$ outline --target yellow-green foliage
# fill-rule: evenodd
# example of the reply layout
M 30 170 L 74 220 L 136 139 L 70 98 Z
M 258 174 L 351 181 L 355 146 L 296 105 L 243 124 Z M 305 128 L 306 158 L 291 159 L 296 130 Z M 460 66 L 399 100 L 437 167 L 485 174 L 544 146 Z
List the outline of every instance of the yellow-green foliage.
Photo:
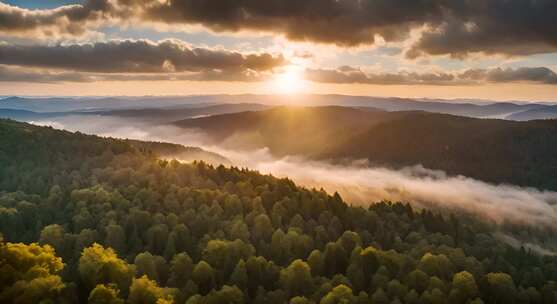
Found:
M 64 265 L 61 258 L 57 257 L 53 248 L 48 245 L 41 246 L 35 243 L 27 245 L 20 243 L 1 243 L 0 244 L 0 303 L 34 303 L 47 300 L 56 301 L 60 295 L 65 286 L 58 274 L 63 269 Z

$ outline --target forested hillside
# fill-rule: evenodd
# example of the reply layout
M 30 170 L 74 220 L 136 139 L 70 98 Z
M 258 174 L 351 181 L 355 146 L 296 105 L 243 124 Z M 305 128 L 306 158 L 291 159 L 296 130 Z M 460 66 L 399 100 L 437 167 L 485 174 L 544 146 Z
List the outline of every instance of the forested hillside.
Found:
M 364 132 L 373 126 L 404 114 L 400 113 L 390 113 L 370 108 L 362 110 L 346 107 L 335 106 L 319 107 L 288 107 L 284 106 L 262 111 L 252 111 L 212 116 L 194 119 L 187 119 L 175 122 L 175 125 L 184 128 L 191 128 L 203 130 L 215 144 L 224 145 L 231 148 L 255 148 L 268 147 L 274 155 L 281 156 L 296 154 L 307 155 L 318 155 L 334 147 L 337 140 L 342 140 L 360 132 Z
M 287 179 L 279 179 L 248 170 L 196 163 L 188 164 L 157 159 L 155 151 L 128 141 L 95 137 L 0 119 L 0 227 L 3 237 L 0 241 L 0 303 L 208 303 L 380 303 L 498 303 L 557 303 L 557 257 L 538 255 L 523 248 L 513 248 L 493 237 L 494 225 L 455 215 L 442 215 L 426 210 L 415 210 L 407 204 L 382 202 L 367 208 L 349 206 L 337 195 L 299 187 Z M 516 231 L 524 236 L 544 234 L 542 229 L 517 227 Z
M 257 148 L 268 147 L 271 153 L 278 156 L 297 154 L 313 159 L 341 162 L 346 160 L 365 159 L 376 165 L 398 168 L 420 164 L 428 168 L 442 170 L 452 175 L 463 175 L 493 183 L 503 183 L 557 190 L 557 177 L 554 173 L 557 169 L 557 120 L 518 122 L 490 119 L 480 119 L 422 112 L 388 112 L 340 107 L 282 107 L 264 111 L 240 113 L 177 121 L 177 127 L 202 129 L 214 143 L 224 143 L 233 148 Z
M 126 139 L 125 142 L 130 144 L 140 150 L 147 151 L 154 153 L 160 158 L 167 159 L 176 159 L 185 162 L 192 162 L 196 160 L 216 165 L 224 164 L 225 165 L 229 165 L 230 161 L 224 157 L 216 153 L 204 150 L 198 147 L 184 146 L 182 145 L 164 142 L 152 142 Z

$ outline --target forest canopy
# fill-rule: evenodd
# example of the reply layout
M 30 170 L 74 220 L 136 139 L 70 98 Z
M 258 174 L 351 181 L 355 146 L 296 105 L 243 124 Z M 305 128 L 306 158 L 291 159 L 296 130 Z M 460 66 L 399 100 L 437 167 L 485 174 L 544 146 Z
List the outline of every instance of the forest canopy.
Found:
M 494 236 L 494 226 L 478 220 L 411 207 L 408 203 L 379 202 L 366 208 L 346 204 L 338 194 L 299 187 L 291 181 L 240 168 L 209 165 L 203 162 L 183 163 L 158 159 L 154 144 L 140 145 L 126 141 L 74 133 L 0 119 L 0 303 L 184 303 L 188 304 L 237 303 L 417 303 L 557 303 L 557 259 L 553 256 L 544 256 L 521 247 L 512 247 Z M 544 235 L 542 230 L 515 228 L 520 234 Z

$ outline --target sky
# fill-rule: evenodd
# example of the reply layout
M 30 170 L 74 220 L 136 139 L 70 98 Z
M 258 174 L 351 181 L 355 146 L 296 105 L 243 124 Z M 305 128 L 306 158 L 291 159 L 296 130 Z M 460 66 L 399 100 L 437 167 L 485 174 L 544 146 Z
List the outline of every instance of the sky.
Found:
M 264 93 L 286 94 L 325 93 L 356 95 L 441 98 L 476 98 L 502 100 L 557 101 L 557 1 L 551 0 L 269 0 L 41 0 L 0 0 L 0 95 L 164 95 Z

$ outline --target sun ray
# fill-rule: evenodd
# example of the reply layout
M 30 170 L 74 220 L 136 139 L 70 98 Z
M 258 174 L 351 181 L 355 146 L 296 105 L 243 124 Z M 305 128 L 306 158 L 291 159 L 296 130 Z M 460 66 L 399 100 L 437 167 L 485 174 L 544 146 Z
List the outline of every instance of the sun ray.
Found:
M 273 91 L 278 94 L 285 94 L 290 95 L 302 93 L 306 88 L 306 82 L 303 76 L 303 68 L 299 66 L 287 66 L 284 71 L 276 76 L 272 81 Z

